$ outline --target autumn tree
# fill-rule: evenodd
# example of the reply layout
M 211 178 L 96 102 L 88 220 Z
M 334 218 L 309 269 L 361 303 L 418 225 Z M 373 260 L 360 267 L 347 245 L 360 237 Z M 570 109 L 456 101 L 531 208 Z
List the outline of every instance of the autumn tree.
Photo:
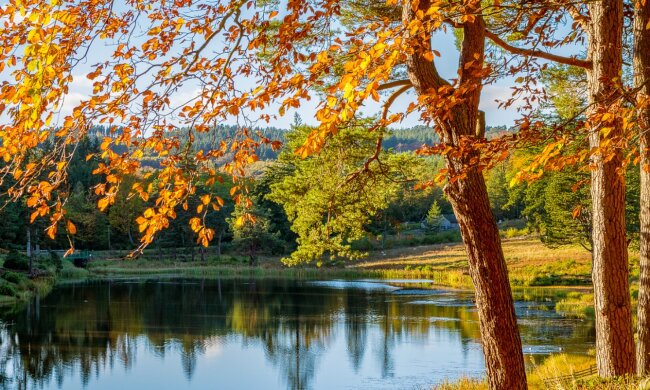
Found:
M 58 225 L 69 219 L 56 192 L 67 180 L 67 166 L 73 153 L 67 146 L 77 144 L 94 124 L 106 124 L 111 135 L 102 140 L 99 155 L 102 160 L 95 171 L 106 178 L 94 188 L 102 211 L 115 202 L 125 177 L 141 170 L 144 157 L 158 161 L 161 168 L 127 190 L 150 204 L 136 220 L 141 234 L 139 250 L 150 244 L 195 194 L 198 180 L 215 181 L 224 171 L 235 180 L 231 196 L 243 207 L 247 205 L 246 167 L 259 159 L 256 150 L 262 145 L 279 146 L 251 126 L 258 120 L 267 121 L 303 104 L 318 92 L 322 95 L 314 114 L 319 123 L 296 151 L 302 158 L 316 154 L 341 130 L 357 120 L 359 111 L 379 102 L 376 120 L 367 129 L 375 133 L 402 120 L 407 114 L 418 113 L 424 122 L 434 125 L 441 141 L 420 153 L 444 155 L 446 168 L 436 179 L 446 183 L 445 192 L 456 215 L 468 256 L 469 272 L 474 284 L 488 379 L 491 389 L 525 389 L 525 369 L 510 287 L 498 229 L 490 207 L 483 171 L 509 154 L 485 138 L 485 120 L 479 109 L 482 86 L 499 76 L 500 65 L 486 61 L 486 40 L 504 43 L 486 29 L 486 21 L 503 22 L 493 14 L 508 8 L 475 0 L 445 3 L 428 0 L 348 1 L 324 0 L 255 3 L 251 0 L 148 2 L 137 0 L 114 7 L 111 0 L 81 2 L 73 0 L 27 1 L 10 0 L 1 10 L 0 69 L 10 76 L 0 83 L 0 113 L 9 119 L 0 128 L 0 154 L 8 164 L 1 172 L 17 180 L 7 193 L 15 199 L 26 196 L 28 206 L 51 223 L 47 233 L 54 237 Z M 433 60 L 439 52 L 432 45 L 432 34 L 448 27 L 462 32 L 457 76 L 450 81 L 441 77 Z M 92 56 L 88 53 L 101 53 L 84 77 L 92 81 L 92 92 L 67 113 L 57 115 L 80 73 L 79 65 Z M 206 224 L 205 212 L 224 203 L 220 196 L 212 193 L 201 195 L 202 208 L 188 223 L 204 246 L 216 235 L 214 229 Z M 191 147 L 197 133 L 207 133 L 226 120 L 242 124 L 235 133 L 200 151 Z M 56 146 L 39 161 L 24 165 L 26 154 L 47 138 Z M 383 138 L 378 136 L 376 152 L 368 157 L 357 177 L 361 179 L 383 163 L 380 151 Z M 407 109 L 393 113 L 395 100 L 412 88 L 417 96 Z M 600 15 L 600 3 L 593 3 L 591 17 L 599 20 L 598 26 L 607 27 Z M 254 224 L 255 218 L 243 208 L 236 220 Z M 196 91 L 189 100 L 182 91 Z M 552 60 L 559 57 L 532 51 Z M 618 32 L 616 25 L 602 31 Z M 598 74 L 593 81 L 608 77 Z M 617 8 L 610 14 L 617 20 Z M 214 161 L 225 161 L 217 168 Z
M 639 375 L 646 375 L 650 373 L 650 100 L 650 29 L 650 4 L 645 0 L 639 0 L 635 2 L 634 23 L 634 44 L 633 65 L 634 85 L 637 90 L 637 111 L 640 163 L 640 197 L 639 227 L 640 267 L 637 324 L 638 333 L 637 360 L 637 371 Z
M 624 172 L 626 160 L 627 136 L 631 123 L 624 115 L 625 92 L 622 79 L 624 8 L 623 0 L 606 0 L 586 3 L 560 2 L 535 2 L 510 9 L 510 21 L 504 24 L 503 34 L 514 39 L 509 40 L 496 36 L 494 30 L 489 33 L 497 44 L 507 52 L 526 58 L 518 69 L 530 70 L 531 59 L 540 58 L 556 63 L 584 68 L 586 73 L 586 109 L 578 127 L 581 131 L 577 137 L 588 140 L 589 149 L 563 159 L 560 151 L 576 134 L 564 133 L 561 125 L 553 138 L 554 142 L 542 152 L 534 166 L 539 175 L 546 168 L 560 169 L 568 164 L 586 161 L 591 166 L 590 187 L 592 206 L 593 278 L 595 294 L 597 366 L 600 376 L 611 377 L 635 372 L 634 346 L 629 288 L 629 272 L 625 212 L 625 200 L 626 186 Z M 569 42 L 579 43 L 586 42 L 586 59 L 578 56 L 564 57 L 534 49 L 527 49 L 526 45 L 553 47 L 562 46 Z M 572 29 L 566 36 L 557 38 L 558 22 L 569 16 Z M 525 83 L 517 91 L 527 93 L 539 90 L 529 87 L 534 83 L 530 76 L 521 78 Z M 536 66 L 537 73 L 544 66 Z

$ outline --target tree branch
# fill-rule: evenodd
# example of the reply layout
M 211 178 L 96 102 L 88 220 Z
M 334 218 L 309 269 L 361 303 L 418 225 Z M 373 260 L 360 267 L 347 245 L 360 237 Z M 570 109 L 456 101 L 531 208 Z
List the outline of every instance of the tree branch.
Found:
M 398 80 L 386 83 L 379 86 L 378 85 L 377 91 L 381 91 L 399 86 L 407 86 L 412 87 L 412 82 L 408 79 L 401 79 L 403 80 Z
M 571 57 L 565 57 L 542 51 L 517 47 L 509 44 L 502 39 L 496 34 L 486 30 L 486 36 L 498 46 L 514 54 L 526 56 L 532 56 L 567 65 L 576 66 L 588 69 L 592 67 L 592 61 Z
M 384 105 L 382 115 L 382 120 L 386 120 L 388 112 L 389 109 L 397 98 L 402 94 L 414 86 L 410 83 L 410 82 L 406 85 L 405 85 L 392 94 L 388 99 Z

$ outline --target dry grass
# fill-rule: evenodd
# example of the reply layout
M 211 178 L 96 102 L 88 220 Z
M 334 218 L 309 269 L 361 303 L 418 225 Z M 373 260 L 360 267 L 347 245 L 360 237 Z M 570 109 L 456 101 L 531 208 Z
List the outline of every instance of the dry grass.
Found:
M 513 285 L 531 286 L 538 285 L 580 285 L 589 283 L 590 265 L 590 253 L 580 246 L 569 246 L 558 248 L 549 248 L 542 244 L 537 237 L 523 239 L 507 239 L 503 241 L 503 248 Z M 393 249 L 372 253 L 368 259 L 350 266 L 362 269 L 419 269 L 439 273 L 454 273 L 457 280 L 459 274 L 467 274 L 466 254 L 463 244 L 458 243 Z
M 534 361 L 530 366 L 527 377 L 529 389 L 564 390 L 629 390 L 636 389 L 643 390 L 650 389 L 650 387 L 643 387 L 650 385 L 650 378 L 644 379 L 629 377 L 604 380 L 594 375 L 584 378 L 561 381 L 552 381 L 561 378 L 572 375 L 577 372 L 595 366 L 595 360 L 594 356 L 577 355 L 557 354 L 547 357 L 537 365 Z M 447 382 L 431 387 L 435 390 L 482 390 L 488 388 L 485 379 L 462 378 L 454 382 Z
M 453 382 L 447 381 L 433 387 L 432 390 L 487 390 L 488 386 L 486 381 L 472 378 L 463 378 L 457 381 Z

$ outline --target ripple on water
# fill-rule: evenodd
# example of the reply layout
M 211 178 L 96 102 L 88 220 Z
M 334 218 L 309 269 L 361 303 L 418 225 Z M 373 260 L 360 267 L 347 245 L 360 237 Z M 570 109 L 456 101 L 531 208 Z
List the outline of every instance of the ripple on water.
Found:
M 451 293 L 448 291 L 440 290 L 418 289 L 400 289 L 392 291 L 392 294 L 397 295 L 405 295 L 426 296 L 430 296 L 435 295 L 433 296 L 444 295 L 448 295 Z
M 423 305 L 432 305 L 446 307 L 473 307 L 474 303 L 470 300 L 466 300 L 451 298 L 438 298 L 436 299 L 420 300 L 416 300 L 407 302 L 408 304 Z
M 314 286 L 330 288 L 335 289 L 359 289 L 368 291 L 370 290 L 387 291 L 391 292 L 399 289 L 398 287 L 392 286 L 381 282 L 363 281 L 356 281 L 334 280 L 330 280 L 326 281 L 312 281 L 307 283 Z

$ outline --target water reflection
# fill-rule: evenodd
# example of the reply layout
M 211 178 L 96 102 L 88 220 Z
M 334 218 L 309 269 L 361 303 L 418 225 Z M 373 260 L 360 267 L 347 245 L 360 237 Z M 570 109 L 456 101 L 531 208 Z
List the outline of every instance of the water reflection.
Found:
M 416 388 L 463 375 L 482 375 L 483 367 L 476 314 L 471 295 L 465 293 L 437 291 L 427 293 L 364 282 L 360 284 L 304 282 L 300 280 L 169 280 L 97 282 L 58 287 L 46 299 L 36 299 L 18 311 L 3 313 L 0 331 L 0 385 L 8 389 L 23 388 L 158 388 L 228 388 L 300 389 L 327 388 Z M 558 349 L 582 354 L 592 346 L 593 324 L 559 317 L 552 311 L 550 302 L 517 302 L 517 309 L 526 352 L 541 355 Z

